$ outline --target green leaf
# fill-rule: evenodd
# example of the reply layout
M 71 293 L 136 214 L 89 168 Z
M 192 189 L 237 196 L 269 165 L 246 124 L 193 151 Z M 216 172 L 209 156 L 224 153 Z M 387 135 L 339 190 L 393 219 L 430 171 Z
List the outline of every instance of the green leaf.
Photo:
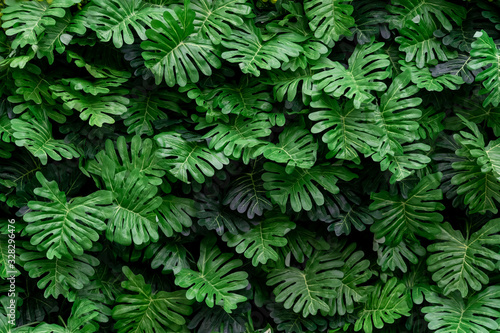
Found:
M 433 76 L 431 71 L 426 67 L 420 69 L 413 63 L 407 63 L 402 60 L 398 63 L 402 65 L 402 71 L 410 70 L 411 76 L 411 81 L 416 84 L 418 88 L 425 89 L 430 92 L 433 91 L 442 92 L 445 87 L 452 90 L 456 90 L 459 89 L 460 85 L 464 84 L 464 81 L 461 76 L 449 74 L 444 74 L 437 77 Z
M 234 247 L 237 253 L 244 254 L 246 258 L 252 259 L 253 266 L 257 267 L 259 263 L 265 265 L 268 260 L 277 261 L 279 256 L 274 247 L 282 247 L 287 244 L 287 240 L 284 236 L 291 230 L 295 228 L 295 224 L 284 216 L 277 215 L 275 216 L 266 216 L 266 218 L 250 228 L 250 230 L 244 233 L 234 234 L 227 232 L 223 235 L 222 239 L 226 242 L 229 247 Z
M 65 50 L 66 46 L 71 42 L 72 36 L 67 33 L 68 28 L 70 25 L 72 17 L 67 11 L 65 16 L 61 18 L 57 18 L 55 25 L 53 25 L 46 27 L 43 37 L 39 40 L 38 45 L 38 57 L 40 58 L 44 56 L 47 57 L 49 64 L 54 64 L 54 51 L 61 55 Z
M 133 92 L 137 93 L 137 97 L 130 100 L 129 106 L 127 112 L 121 115 L 127 128 L 127 133 L 141 135 L 153 136 L 155 130 L 154 125 L 155 122 L 168 119 L 171 111 L 182 114 L 184 114 L 184 112 L 178 104 L 179 99 L 179 95 L 165 90 L 157 90 L 144 93 L 133 91 Z
M 420 127 L 416 120 L 422 116 L 422 112 L 415 107 L 421 105 L 422 99 L 417 97 L 413 97 L 419 90 L 416 86 L 410 85 L 411 75 L 410 71 L 404 71 L 395 78 L 387 91 L 381 97 L 379 106 L 375 112 L 376 126 L 382 128 L 383 135 L 380 142 L 379 152 L 380 156 L 400 154 L 403 153 L 402 143 L 411 142 L 416 138 L 416 130 Z
M 493 151 L 486 151 L 483 135 L 479 131 L 477 125 L 466 120 L 463 116 L 459 115 L 466 125 L 472 130 L 473 134 L 463 131 L 453 136 L 461 148 L 455 151 L 455 155 L 462 158 L 458 161 L 453 163 L 452 166 L 456 173 L 451 180 L 451 185 L 458 185 L 457 192 L 460 195 L 464 194 L 464 203 L 469 206 L 470 213 L 479 213 L 483 214 L 488 210 L 494 213 L 498 212 L 495 202 L 500 202 L 500 182 L 496 173 L 492 170 L 491 158 L 496 161 L 495 150 L 493 147 L 497 144 L 492 141 L 492 148 L 488 144 L 488 149 L 493 148 Z
M 247 21 L 231 34 L 226 40 L 222 40 L 222 45 L 230 51 L 222 52 L 222 58 L 232 63 L 237 63 L 244 74 L 252 74 L 256 76 L 260 76 L 260 69 L 270 70 L 280 68 L 281 64 L 289 61 L 291 57 L 297 57 L 302 52 L 302 48 L 298 43 L 303 39 L 293 34 L 276 35 L 268 39 L 263 38 L 261 30 L 255 26 L 252 21 Z
M 148 138 L 141 140 L 140 136 L 134 135 L 130 143 L 130 147 L 127 146 L 126 138 L 123 136 L 116 138 L 116 149 L 114 140 L 107 139 L 105 143 L 105 149 L 97 153 L 94 160 L 90 160 L 86 166 L 86 170 L 90 173 L 102 177 L 106 163 L 112 162 L 117 172 L 127 171 L 131 172 L 135 169 L 138 169 L 140 174 L 146 177 L 151 185 L 158 185 L 162 184 L 162 178 L 165 174 L 167 167 L 165 163 L 156 154 L 155 142 Z
M 427 137 L 430 139 L 435 139 L 444 128 L 443 124 L 440 122 L 445 118 L 446 114 L 443 112 L 437 112 L 433 107 L 429 107 L 422 111 L 422 115 L 417 121 L 420 126 L 418 130 L 418 137 L 421 139 L 426 139 Z
M 182 137 L 181 133 L 171 132 L 164 132 L 154 137 L 160 147 L 158 151 L 157 155 L 162 158 L 166 157 L 165 164 L 170 168 L 169 172 L 180 180 L 186 183 L 190 183 L 188 180 L 188 172 L 196 182 L 201 183 L 205 182 L 205 177 L 212 177 L 215 173 L 215 169 L 219 170 L 229 163 L 229 159 L 221 153 L 216 153 L 207 148 L 204 143 L 195 141 L 188 141 Z
M 288 125 L 279 136 L 279 144 L 270 143 L 258 150 L 262 151 L 265 158 L 280 163 L 286 164 L 286 173 L 292 173 L 296 167 L 306 169 L 312 168 L 316 160 L 318 145 L 315 141 L 309 130 L 299 126 L 293 127 Z
M 213 100 L 213 106 L 219 106 L 223 114 L 230 114 L 241 115 L 245 117 L 256 117 L 257 115 L 261 118 L 260 112 L 265 111 L 267 112 L 272 110 L 272 99 L 268 91 L 268 87 L 257 80 L 252 80 L 247 77 L 242 78 L 238 84 L 226 84 L 211 90 L 209 94 L 205 97 L 208 99 Z
M 50 295 L 57 299 L 60 294 L 69 299 L 71 293 L 75 290 L 81 289 L 91 281 L 88 279 L 96 273 L 93 267 L 99 265 L 99 260 L 87 254 L 79 255 L 81 256 L 48 259 L 47 258 L 45 252 L 25 252 L 21 254 L 20 259 L 24 262 L 23 267 L 29 274 L 30 278 L 37 278 L 41 277 L 37 284 L 38 288 L 45 289 L 44 295 L 47 299 Z
M 397 278 L 393 277 L 384 284 L 379 282 L 368 296 L 368 298 L 362 310 L 360 310 L 354 328 L 355 331 L 360 331 L 362 328 L 365 333 L 373 333 L 373 328 L 382 329 L 384 324 L 391 324 L 402 316 L 409 316 L 412 305 L 410 293 L 406 292 L 406 286 L 402 283 L 398 283 Z
M 240 116 L 230 117 L 228 124 L 221 120 L 211 123 L 207 123 L 205 119 L 201 118 L 198 123 L 195 129 L 199 129 L 216 126 L 203 136 L 203 138 L 211 138 L 207 148 L 223 153 L 226 157 L 240 158 L 243 150 L 267 143 L 267 142 L 260 139 L 271 135 L 271 125 L 269 121 L 252 118 L 245 118 Z
M 199 70 L 205 75 L 211 75 L 212 71 L 211 66 L 215 68 L 220 68 L 219 51 L 214 47 L 210 41 L 199 38 L 192 35 L 195 27 L 193 22 L 195 18 L 195 12 L 187 8 L 175 7 L 174 11 L 165 11 L 163 14 L 163 20 L 154 20 L 150 23 L 152 28 L 146 31 L 147 40 L 141 43 L 141 47 L 145 52 L 141 53 L 145 61 L 145 66 L 153 72 L 156 84 L 160 84 L 164 78 L 168 86 L 173 87 L 176 83 L 181 87 L 185 86 L 188 82 L 198 82 L 199 78 Z
M 183 288 L 189 288 L 186 294 L 187 299 L 196 299 L 197 302 L 205 302 L 211 309 L 216 305 L 222 306 L 227 313 L 230 313 L 237 308 L 237 303 L 244 302 L 247 298 L 236 293 L 236 291 L 246 288 L 248 284 L 247 278 L 248 274 L 243 271 L 232 271 L 242 265 L 242 261 L 238 259 L 230 260 L 233 254 L 221 253 L 220 249 L 216 246 L 216 238 L 212 237 L 205 237 L 201 243 L 199 259 L 197 263 L 198 271 L 194 271 L 190 269 L 181 269 L 176 275 L 175 280 L 175 284 Z
M 187 251 L 185 247 L 181 244 L 177 242 L 173 242 L 169 241 L 164 244 L 158 243 L 151 243 L 146 249 L 144 256 L 147 259 L 151 259 L 151 268 L 156 269 L 163 265 L 162 273 L 168 273 L 172 272 L 175 274 L 179 271 L 184 268 L 190 268 L 189 261 L 187 257 Z
M 409 176 L 415 173 L 415 170 L 423 169 L 431 162 L 431 158 L 420 152 L 427 152 L 432 148 L 426 144 L 418 143 L 413 144 L 405 145 L 402 153 L 397 153 L 393 156 L 388 154 L 389 155 L 381 156 L 382 152 L 378 152 L 371 156 L 373 160 L 380 163 L 381 170 L 384 171 L 388 169 L 393 174 L 390 179 L 390 183 L 393 184 L 404 179 Z
M 73 109 L 80 112 L 80 118 L 85 121 L 89 120 L 89 125 L 101 127 L 105 124 L 111 124 L 115 123 L 115 119 L 111 116 L 118 116 L 127 112 L 127 106 L 130 100 L 122 95 L 128 94 L 128 90 L 122 89 L 116 89 L 110 90 L 110 93 L 105 95 L 96 95 L 83 93 L 67 85 L 51 85 L 50 89 L 54 98 L 60 98 L 63 102 L 64 107 L 69 110 Z
M 356 243 L 352 243 L 346 246 L 345 243 L 337 243 L 330 251 L 335 252 L 338 258 L 344 262 L 344 264 L 341 269 L 344 275 L 341 280 L 341 284 L 338 288 L 337 293 L 337 298 L 329 300 L 330 310 L 327 315 L 332 316 L 336 314 L 343 316 L 347 313 L 353 313 L 356 304 L 366 302 L 369 290 L 366 286 L 358 286 L 366 282 L 372 277 L 372 271 L 369 269 L 370 263 L 369 259 L 362 260 L 364 256 L 364 251 L 355 251 L 356 247 Z
M 141 40 L 147 40 L 144 25 L 150 24 L 152 19 L 159 19 L 163 11 L 160 7 L 154 7 L 141 0 L 94 0 L 89 8 L 85 12 L 85 25 L 96 31 L 98 38 L 103 42 L 113 41 L 113 45 L 117 48 L 121 48 L 124 44 L 130 44 L 134 43 L 134 31 Z
M 472 71 L 467 68 L 472 59 L 471 55 L 459 54 L 457 58 L 446 61 L 448 62 L 441 63 L 437 65 L 433 68 L 431 68 L 431 72 L 433 77 L 439 77 L 448 74 L 454 76 L 460 76 L 465 84 L 472 84 L 474 81 L 476 76 L 479 71 L 475 70 Z
M 239 211 L 237 213 L 245 213 L 249 219 L 253 219 L 255 215 L 262 216 L 265 210 L 271 210 L 273 207 L 270 201 L 266 198 L 262 180 L 261 179 L 262 170 L 256 170 L 254 166 L 250 172 L 244 174 L 232 182 L 223 200 L 223 205 L 229 205 L 230 209 Z
M 198 33 L 204 37 L 208 37 L 214 44 L 220 44 L 223 36 L 226 37 L 230 36 L 232 32 L 232 27 L 238 27 L 244 24 L 242 17 L 246 16 L 251 13 L 251 7 L 246 0 L 193 0 L 190 5 L 190 9 L 196 13 L 194 24 Z
M 381 267 L 383 271 L 387 271 L 389 269 L 394 272 L 397 268 L 404 273 L 407 273 L 408 269 L 405 259 L 415 265 L 419 263 L 419 258 L 426 254 L 425 248 L 420 245 L 419 242 L 411 241 L 409 242 L 404 240 L 394 246 L 390 246 L 378 245 L 377 252 L 377 264 Z
M 31 236 L 31 244 L 36 245 L 39 251 L 47 250 L 47 255 L 49 259 L 75 256 L 81 255 L 92 247 L 93 242 L 99 241 L 99 232 L 106 229 L 106 220 L 110 212 L 107 206 L 113 201 L 112 193 L 108 191 L 97 191 L 85 197 L 79 197 L 67 202 L 66 194 L 60 191 L 56 181 L 49 182 L 41 172 L 37 172 L 36 176 L 42 186 L 34 190 L 34 194 L 51 201 L 47 202 L 39 201 L 28 201 L 28 207 L 33 210 L 23 216 L 24 220 L 29 223 L 24 232 Z
M 375 201 L 369 206 L 370 210 L 381 210 L 381 219 L 376 220 L 370 229 L 378 240 L 385 237 L 385 244 L 398 245 L 405 237 L 416 241 L 416 234 L 432 240 L 439 227 L 435 224 L 443 221 L 443 216 L 435 211 L 444 210 L 444 205 L 436 201 L 443 199 L 442 191 L 438 188 L 442 178 L 442 173 L 436 173 L 424 177 L 410 192 L 407 199 L 396 196 L 392 196 L 386 191 L 371 194 L 371 199 Z
M 187 228 L 191 227 L 192 223 L 191 217 L 196 216 L 198 211 L 194 200 L 187 198 L 176 197 L 172 195 L 168 195 L 162 198 L 162 204 L 157 209 L 157 213 L 156 217 L 160 228 L 167 237 L 173 236 L 174 232 L 181 233 L 184 227 Z
M 498 60 L 500 56 L 500 51 L 494 42 L 494 41 L 483 29 L 481 32 L 477 32 L 475 36 L 478 36 L 477 40 L 472 43 L 471 55 L 472 59 L 468 64 L 468 68 L 472 70 L 477 70 L 488 67 L 477 75 L 475 81 L 477 82 L 482 81 L 484 88 L 479 91 L 479 94 L 488 94 L 483 103 L 485 107 L 491 103 L 495 107 L 499 105 L 500 101 L 500 64 Z
M 399 31 L 401 36 L 396 37 L 395 41 L 400 44 L 399 50 L 406 53 L 405 61 L 410 62 L 415 59 L 416 64 L 418 68 L 422 68 L 427 64 L 437 60 L 446 61 L 457 57 L 457 51 L 450 51 L 443 45 L 441 41 L 434 36 L 434 31 L 438 29 L 436 25 L 429 16 L 423 16 L 418 24 L 417 24 L 412 21 L 407 22 L 405 27 Z
M 269 72 L 270 76 L 268 83 L 273 85 L 273 95 L 277 101 L 281 102 L 285 99 L 290 102 L 294 100 L 299 92 L 302 96 L 302 100 L 305 105 L 308 105 L 312 95 L 316 94 L 316 88 L 314 84 L 313 76 L 316 72 L 311 70 L 308 66 L 306 69 L 299 69 L 295 71 L 287 70 L 289 71 L 278 70 Z
M 452 294 L 448 297 L 443 297 L 434 292 L 426 295 L 426 301 L 432 304 L 423 308 L 421 313 L 425 313 L 425 319 L 429 322 L 428 327 L 436 333 L 459 332 L 493 332 L 497 330 L 499 326 L 497 320 L 500 315 L 500 287 L 496 286 L 491 286 L 469 298 L 465 299 L 457 293 Z
M 63 159 L 61 158 L 70 159 L 81 156 L 76 150 L 73 144 L 68 144 L 61 140 L 54 139 L 52 135 L 52 126 L 45 114 L 40 118 L 31 117 L 25 120 L 17 119 L 12 119 L 11 122 L 14 133 L 15 142 L 17 146 L 24 147 L 34 156 L 39 159 L 43 165 L 46 165 L 48 161 L 48 157 L 56 161 L 60 161 Z
M 309 114 L 309 119 L 313 121 L 317 121 L 311 129 L 312 134 L 323 132 L 327 130 L 322 137 L 323 142 L 327 143 L 330 151 L 326 158 L 335 156 L 335 158 L 354 161 L 357 165 L 361 162 L 358 153 L 368 154 L 374 151 L 374 147 L 379 147 L 379 138 L 384 133 L 380 127 L 375 125 L 375 116 L 372 109 L 367 108 L 355 109 L 353 100 L 349 100 L 346 104 L 340 107 L 336 100 L 323 96 L 322 98 L 311 103 L 311 106 L 319 111 L 314 111 Z
M 383 91 L 387 88 L 386 83 L 380 82 L 389 76 L 389 72 L 380 70 L 387 67 L 391 64 L 388 59 L 388 55 L 376 52 L 383 47 L 385 43 L 371 43 L 363 45 L 357 45 L 354 51 L 348 60 L 348 68 L 346 69 L 341 63 L 332 61 L 327 58 L 318 61 L 317 65 L 312 68 L 313 70 L 322 69 L 326 70 L 316 73 L 313 77 L 318 87 L 334 97 L 338 98 L 342 96 L 353 99 L 354 107 L 358 110 L 363 102 L 367 103 L 372 101 L 376 98 L 369 91 Z
M 309 258 L 311 257 L 314 250 L 324 251 L 330 249 L 330 245 L 321 237 L 317 237 L 316 233 L 302 227 L 298 226 L 290 231 L 285 235 L 287 242 L 281 251 L 285 254 L 287 261 L 290 254 L 300 263 L 304 262 L 306 257 Z
M 322 188 L 333 194 L 339 193 L 339 188 L 335 185 L 339 178 L 346 181 L 351 180 L 358 177 L 343 166 L 331 165 L 327 164 L 314 166 L 310 169 L 305 169 L 295 168 L 291 174 L 287 174 L 284 167 L 273 163 L 265 163 L 264 168 L 267 172 L 262 175 L 264 182 L 264 188 L 269 191 L 271 198 L 280 206 L 283 214 L 286 210 L 287 203 L 290 202 L 292 209 L 296 212 L 303 210 L 308 211 L 312 209 L 313 202 L 320 206 L 324 204 L 324 197 L 320 190 Z
M 309 20 L 309 25 L 314 34 L 315 37 L 320 39 L 326 44 L 332 45 L 335 42 L 339 40 L 341 36 L 350 36 L 353 34 L 349 29 L 355 25 L 355 19 L 350 16 L 353 12 L 353 7 L 350 0 L 306 0 L 304 3 L 304 8 L 306 15 Z
M 343 262 L 334 255 L 336 254 L 316 252 L 307 262 L 303 271 L 293 267 L 281 269 L 276 269 L 270 272 L 268 276 L 268 280 L 266 284 L 270 286 L 278 284 L 273 291 L 276 296 L 276 302 L 284 302 L 285 309 L 289 309 L 293 308 L 294 312 L 298 313 L 302 312 L 303 318 L 311 314 L 316 315 L 318 310 L 327 311 L 330 309 L 326 302 L 327 299 L 337 297 L 337 289 L 341 284 L 340 280 L 345 275 L 338 268 L 342 266 Z
M 455 22 L 458 26 L 462 26 L 462 21 L 465 19 L 467 12 L 466 8 L 462 6 L 442 0 L 393 0 L 390 5 L 387 6 L 387 10 L 397 16 L 391 21 L 390 29 L 396 28 L 400 29 L 417 17 L 429 17 L 432 13 L 446 30 L 451 31 L 453 27 L 450 19 Z
M 186 292 L 182 290 L 178 290 L 173 292 L 160 291 L 152 292 L 152 285 L 146 284 L 143 275 L 135 275 L 127 266 L 123 266 L 122 270 L 128 281 L 123 281 L 121 285 L 127 292 L 120 295 L 115 302 L 119 303 L 113 308 L 112 315 L 114 320 L 116 320 L 114 327 L 119 333 L 136 332 L 152 333 L 158 331 L 162 331 L 166 326 L 175 331 L 179 331 L 180 327 L 186 323 L 185 317 L 192 313 L 191 303 L 194 303 L 186 298 Z
M 53 0 L 51 3 L 38 1 L 18 2 L 15 0 L 6 0 L 7 7 L 2 9 L 2 28 L 7 28 L 6 33 L 7 37 L 16 35 L 11 45 L 13 49 L 25 47 L 27 45 L 36 45 L 38 41 L 38 37 L 44 32 L 46 27 L 56 25 L 56 18 L 63 18 L 67 12 L 63 9 L 70 7 L 82 0 Z
M 148 183 L 148 179 L 141 175 L 139 169 L 135 169 L 130 172 L 126 170 L 118 172 L 110 159 L 106 157 L 102 159 L 105 163 L 102 172 L 102 177 L 108 190 L 113 192 L 114 196 L 111 215 L 109 219 L 106 231 L 106 238 L 111 241 L 124 245 L 131 245 L 133 240 L 133 244 L 140 245 L 146 243 L 158 241 L 159 237 L 158 232 L 158 224 L 156 220 L 155 210 L 162 204 L 162 199 L 156 196 L 157 188 Z
M 438 241 L 428 246 L 428 252 L 438 252 L 431 254 L 427 260 L 428 271 L 433 272 L 432 278 L 442 289 L 445 296 L 456 290 L 460 291 L 461 295 L 465 298 L 468 294 L 470 288 L 476 291 L 480 291 L 484 285 L 488 285 L 489 279 L 485 271 L 494 271 L 497 260 L 500 260 L 500 256 L 495 249 L 494 245 L 500 244 L 500 236 L 496 234 L 500 231 L 500 219 L 494 219 L 485 224 L 481 229 L 470 235 L 464 237 L 462 233 L 453 229 L 449 222 L 442 225 L 440 233 L 437 236 Z
M 52 105 L 56 104 L 54 100 L 51 96 L 49 88 L 51 84 L 50 78 L 43 74 L 39 67 L 32 65 L 33 66 L 28 66 L 24 69 L 17 69 L 13 71 L 12 75 L 15 80 L 15 85 L 17 86 L 16 93 L 23 96 L 24 102 L 33 101 L 37 104 L 41 104 L 45 100 L 48 104 Z M 10 96 L 9 100 L 14 96 Z
M 300 313 L 296 313 L 288 310 L 284 308 L 281 304 L 277 303 L 270 303 L 269 307 L 271 311 L 270 315 L 273 319 L 277 326 L 278 330 L 284 331 L 287 333 L 300 333 L 309 331 L 311 332 L 324 331 L 328 326 L 328 322 L 323 318 L 319 316 L 313 317 L 314 316 L 303 317 Z M 273 333 L 270 329 L 266 329 L 270 332 L 268 333 Z M 262 333 L 266 333 L 265 331 Z
M 239 215 L 227 210 L 220 202 L 204 195 L 197 195 L 200 204 L 197 216 L 199 225 L 205 227 L 209 230 L 215 230 L 218 235 L 222 236 L 226 228 L 232 234 L 240 233 L 238 230 L 245 232 L 249 230 L 249 223 Z

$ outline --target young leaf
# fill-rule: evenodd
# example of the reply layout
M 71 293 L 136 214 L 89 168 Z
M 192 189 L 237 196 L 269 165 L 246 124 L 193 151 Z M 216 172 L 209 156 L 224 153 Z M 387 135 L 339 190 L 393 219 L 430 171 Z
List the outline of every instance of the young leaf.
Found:
M 378 109 L 375 112 L 376 125 L 382 128 L 383 134 L 380 142 L 379 153 L 382 156 L 389 154 L 394 155 L 398 153 L 403 153 L 402 143 L 411 142 L 415 139 L 417 130 L 419 125 L 416 121 L 423 113 L 415 107 L 421 105 L 422 99 L 417 97 L 411 97 L 418 92 L 418 88 L 409 84 L 412 77 L 410 71 L 405 71 L 394 79 L 388 90 L 382 95 Z
M 450 19 L 460 26 L 465 18 L 467 13 L 466 9 L 462 6 L 442 0 L 394 0 L 386 7 L 390 12 L 396 15 L 390 22 L 391 24 L 390 29 L 397 28 L 399 29 L 405 26 L 408 22 L 412 22 L 415 18 L 430 17 L 430 14 L 433 14 L 446 30 L 451 31 L 453 27 Z
M 338 287 L 336 299 L 329 300 L 330 310 L 327 315 L 332 316 L 336 314 L 343 316 L 347 313 L 353 313 L 356 303 L 362 303 L 366 302 L 369 290 L 366 286 L 358 286 L 366 282 L 372 277 L 372 272 L 369 268 L 371 262 L 367 259 L 362 260 L 364 256 L 363 250 L 354 252 L 356 248 L 356 244 L 352 243 L 348 245 L 341 243 L 334 245 L 331 251 L 336 253 L 337 257 L 345 263 L 341 269 L 344 275 L 341 281 L 341 285 Z
M 168 195 L 162 198 L 162 204 L 157 209 L 157 213 L 156 217 L 160 228 L 167 237 L 173 236 L 174 232 L 181 233 L 184 227 L 187 228 L 191 227 L 192 223 L 191 217 L 197 216 L 198 210 L 195 201 L 191 199 L 178 197 L 172 195 Z
M 38 41 L 38 37 L 44 32 L 46 27 L 56 25 L 56 18 L 60 18 L 64 17 L 66 13 L 65 9 L 81 1 L 82 0 L 55 0 L 50 3 L 38 1 L 18 2 L 15 0 L 7 0 L 6 3 L 8 6 L 2 9 L 2 28 L 7 28 L 6 35 L 11 36 L 15 35 L 15 39 L 12 42 L 11 46 L 13 49 L 25 47 L 27 45 L 36 45 Z
M 203 136 L 203 138 L 210 138 L 208 148 L 219 152 L 222 151 L 225 156 L 229 157 L 240 158 L 242 152 L 245 148 L 249 148 L 267 143 L 260 139 L 271 135 L 271 125 L 269 121 L 249 118 L 245 118 L 240 115 L 235 117 L 230 117 L 228 124 L 221 120 L 209 124 L 201 117 L 196 128 L 197 130 L 203 128 L 216 126 Z
M 223 205 L 228 205 L 232 210 L 236 210 L 240 213 L 245 213 L 249 219 L 253 219 L 255 215 L 262 216 L 265 210 L 271 210 L 273 207 L 270 201 L 266 198 L 262 180 L 261 179 L 261 171 L 255 169 L 255 167 L 249 172 L 244 174 L 232 182 L 230 187 L 223 200 Z
M 50 89 L 54 98 L 59 97 L 63 102 L 64 107 L 69 110 L 74 109 L 80 112 L 80 118 L 85 121 L 89 120 L 89 125 L 101 127 L 105 124 L 111 124 L 115 123 L 115 119 L 111 116 L 123 115 L 127 110 L 127 106 L 130 100 L 122 95 L 129 93 L 127 90 L 119 89 L 112 89 L 109 94 L 96 96 L 91 94 L 86 94 L 74 89 L 70 86 L 64 85 L 51 85 Z
M 399 31 L 401 36 L 396 37 L 395 41 L 400 44 L 399 50 L 406 53 L 405 62 L 411 62 L 414 58 L 418 68 L 422 68 L 427 64 L 437 59 L 441 61 L 446 61 L 457 57 L 457 51 L 449 51 L 434 35 L 434 31 L 438 29 L 436 25 L 429 16 L 423 16 L 418 24 L 417 24 L 412 21 L 407 22 L 405 27 Z

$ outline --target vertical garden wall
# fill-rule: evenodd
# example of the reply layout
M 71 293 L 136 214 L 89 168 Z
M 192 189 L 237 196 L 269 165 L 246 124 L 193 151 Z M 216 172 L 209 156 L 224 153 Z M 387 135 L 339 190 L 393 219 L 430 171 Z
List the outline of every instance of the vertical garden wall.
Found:
M 383 0 L 190 0 L 4 0 L 0 2 L 0 310 L 0 333 L 99 332 L 301 333 L 312 332 L 500 332 L 500 221 L 497 217 L 500 198 L 500 6 L 499 1 Z

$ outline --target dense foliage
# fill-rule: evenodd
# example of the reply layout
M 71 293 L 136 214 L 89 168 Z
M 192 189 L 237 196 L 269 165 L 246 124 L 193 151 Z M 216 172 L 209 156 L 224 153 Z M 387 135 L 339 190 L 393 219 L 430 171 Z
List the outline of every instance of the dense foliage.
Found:
M 184 0 L 2 0 L 0 10 L 0 333 L 101 332 L 299 333 L 304 332 L 500 332 L 500 88 L 500 4 L 496 1 L 428 0 Z M 9 225 L 15 225 L 16 326 L 9 319 L 10 257 L 13 240 Z

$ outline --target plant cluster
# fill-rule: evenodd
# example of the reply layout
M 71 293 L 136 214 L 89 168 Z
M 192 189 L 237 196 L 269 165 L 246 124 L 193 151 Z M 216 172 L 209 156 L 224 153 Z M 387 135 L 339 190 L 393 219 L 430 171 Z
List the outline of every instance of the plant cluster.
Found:
M 500 332 L 500 220 L 497 213 L 500 200 L 500 3 L 484 1 L 437 0 L 76 0 L 4 0 L 0 2 L 0 308 L 0 333 L 137 332 L 264 333 L 347 332 Z M 10 257 L 12 219 L 15 226 L 16 325 L 9 320 Z

